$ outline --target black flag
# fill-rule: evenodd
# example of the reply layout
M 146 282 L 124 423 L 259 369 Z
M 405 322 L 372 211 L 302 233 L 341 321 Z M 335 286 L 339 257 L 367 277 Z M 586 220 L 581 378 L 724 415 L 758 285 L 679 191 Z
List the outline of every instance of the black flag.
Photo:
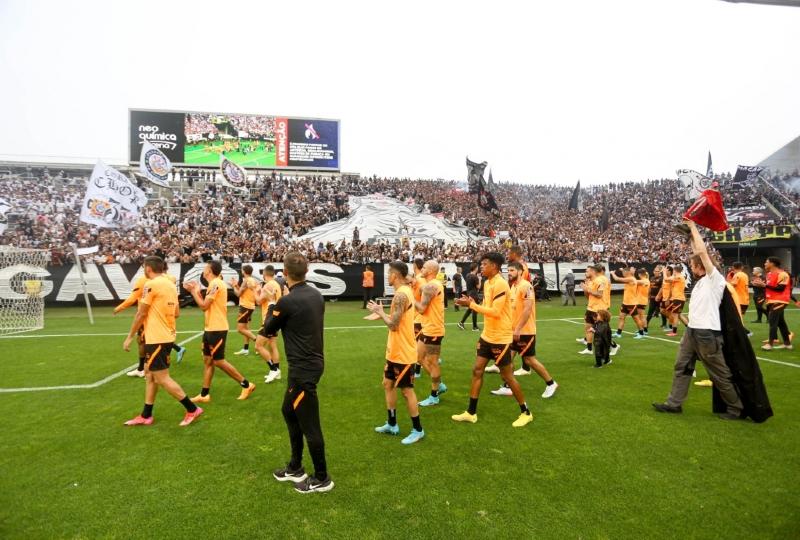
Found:
M 580 181 L 578 181 L 571 197 L 569 204 L 568 209 L 571 209 L 581 211 L 583 207 L 580 194 Z
M 478 206 L 484 210 L 497 214 L 499 213 L 499 209 L 493 194 L 487 189 L 486 183 L 482 181 L 479 183 L 478 200 Z
M 732 181 L 732 184 L 737 185 L 743 185 L 750 184 L 755 181 L 764 169 L 764 167 L 758 166 L 748 166 L 738 165 L 736 173 Z
M 491 169 L 490 169 L 488 177 L 487 188 L 488 191 L 493 194 L 495 193 L 495 185 L 494 183 Z
M 480 187 L 485 181 L 483 177 L 484 171 L 487 165 L 487 162 L 478 163 L 472 162 L 467 156 L 466 163 L 468 170 L 468 175 L 467 180 L 469 193 L 476 194 L 480 192 Z
M 712 159 L 710 151 L 708 153 L 707 167 L 707 171 L 706 175 L 708 178 L 712 178 L 713 174 Z

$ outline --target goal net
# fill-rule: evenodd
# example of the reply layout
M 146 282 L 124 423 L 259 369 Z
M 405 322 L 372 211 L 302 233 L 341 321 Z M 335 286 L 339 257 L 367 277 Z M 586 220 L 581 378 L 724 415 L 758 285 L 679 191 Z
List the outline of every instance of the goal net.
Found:
M 49 259 L 49 252 L 45 250 L 27 249 L 10 246 L 0 246 L 0 335 L 12 334 L 40 329 L 44 327 L 44 297 L 46 293 L 44 286 L 47 282 L 43 282 L 43 272 Z

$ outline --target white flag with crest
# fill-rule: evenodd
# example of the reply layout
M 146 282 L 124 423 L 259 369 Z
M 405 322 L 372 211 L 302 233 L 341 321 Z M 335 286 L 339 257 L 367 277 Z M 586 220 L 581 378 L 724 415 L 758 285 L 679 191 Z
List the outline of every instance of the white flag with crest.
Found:
M 223 184 L 236 189 L 247 189 L 247 173 L 245 169 L 221 154 L 220 157 L 220 170 L 222 174 Z
M 148 141 L 144 141 L 142 147 L 139 169 L 142 174 L 150 181 L 162 187 L 169 187 L 168 182 L 168 174 L 171 170 L 172 165 L 166 155 Z
M 134 226 L 138 222 L 140 210 L 147 204 L 147 198 L 144 192 L 135 185 L 124 175 L 118 171 L 106 165 L 102 161 L 98 161 L 89 180 L 81 211 L 80 221 L 101 227 L 126 229 Z

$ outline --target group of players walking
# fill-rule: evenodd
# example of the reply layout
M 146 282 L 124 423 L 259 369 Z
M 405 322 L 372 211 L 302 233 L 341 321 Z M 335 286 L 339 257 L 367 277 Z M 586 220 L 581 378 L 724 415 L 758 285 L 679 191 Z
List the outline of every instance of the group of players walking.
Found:
M 293 482 L 300 493 L 331 490 L 334 484 L 327 473 L 316 388 L 325 366 L 322 344 L 324 301 L 320 293 L 305 283 L 308 261 L 299 253 L 289 253 L 284 261 L 288 282 L 279 284 L 273 266 L 264 267 L 262 283 L 253 278 L 251 265 L 242 266 L 243 280 L 231 279 L 232 290 L 239 298 L 237 329 L 246 341 L 237 355 L 249 354 L 250 341 L 269 367 L 265 383 L 282 378 L 276 336 L 281 329 L 290 370 L 282 412 L 289 431 L 293 457 L 287 466 L 274 472 L 276 480 Z M 202 273 L 207 285 L 204 295 L 199 282 L 187 281 L 183 285 L 204 313 L 203 352 L 204 367 L 201 391 L 191 399 L 168 373 L 171 350 L 176 350 L 179 363 L 186 349 L 176 342 L 176 321 L 180 313 L 175 277 L 168 275 L 163 259 L 151 255 L 143 261 L 144 275 L 137 280 L 130 296 L 115 309 L 115 313 L 138 303 L 138 310 L 122 347 L 127 351 L 135 338 L 139 344 L 139 366 L 127 374 L 146 378 L 143 412 L 125 423 L 129 425 L 151 425 L 156 393 L 161 386 L 187 410 L 180 426 L 188 426 L 205 412 L 199 405 L 211 402 L 211 383 L 218 368 L 242 387 L 238 400 L 246 400 L 256 388 L 226 358 L 228 287 L 222 279 L 222 265 L 217 261 L 208 261 Z M 394 293 L 388 314 L 380 303 L 370 301 L 368 308 L 388 326 L 383 383 L 387 412 L 387 422 L 374 431 L 395 436 L 400 432 L 397 417 L 397 393 L 403 395 L 413 428 L 400 442 L 413 445 L 425 436 L 419 409 L 438 405 L 447 388 L 442 379 L 440 353 L 445 334 L 445 289 L 436 276 L 440 268 L 436 260 L 415 260 L 412 276 L 406 263 L 398 261 L 389 264 L 387 280 Z M 551 398 L 559 386 L 536 356 L 536 319 L 535 296 L 527 265 L 522 261 L 519 250 L 510 251 L 507 281 L 500 273 L 507 260 L 498 252 L 485 253 L 473 273 L 482 275 L 481 293 L 469 290 L 454 302 L 484 316 L 484 325 L 479 338 L 466 411 L 451 417 L 456 422 L 476 423 L 479 397 L 485 372 L 498 371 L 504 384 L 492 394 L 513 396 L 521 410 L 511 426 L 521 428 L 534 420 L 516 377 L 534 371 L 547 383 L 542 398 Z M 583 290 L 588 299 L 582 354 L 595 354 L 595 367 L 605 367 L 620 348 L 615 339 L 622 338 L 626 317 L 631 316 L 637 328 L 634 339 L 647 337 L 650 319 L 660 312 L 668 336 L 676 336 L 685 300 L 686 281 L 680 267 L 656 266 L 652 280 L 645 269 L 627 268 L 612 273 L 612 279 L 625 285 L 616 333 L 610 332 L 610 283 L 601 264 L 587 267 Z M 766 276 L 757 268 L 752 281 L 756 297 L 760 323 L 763 308 L 770 323 L 770 334 L 762 349 L 791 348 L 791 338 L 782 313 L 792 298 L 789 275 L 780 268 L 780 260 L 771 257 L 765 262 Z M 752 283 L 737 262 L 728 275 L 728 287 L 744 313 L 750 301 L 748 287 Z M 419 402 L 413 386 L 424 370 L 431 377 L 430 394 Z M 302 467 L 304 438 L 315 465 L 315 474 L 308 477 Z M 262 327 L 256 335 L 247 327 L 258 304 L 261 308 Z M 522 358 L 522 367 L 514 372 L 513 359 L 515 352 Z M 779 331 L 784 343 L 776 343 Z

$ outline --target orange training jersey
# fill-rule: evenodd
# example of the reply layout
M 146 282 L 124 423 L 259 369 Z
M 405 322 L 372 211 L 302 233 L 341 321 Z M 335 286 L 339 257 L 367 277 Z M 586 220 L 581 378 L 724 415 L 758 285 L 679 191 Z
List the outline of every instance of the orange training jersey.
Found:
M 178 296 L 175 286 L 167 277 L 162 274 L 153 279 L 146 282 L 144 286 L 144 291 L 140 300 L 140 304 L 149 305 L 149 310 L 144 322 L 145 344 L 156 344 L 173 343 L 176 338 L 176 310 L 178 306 Z
M 407 305 L 396 330 L 390 330 L 388 334 L 386 353 L 386 359 L 391 362 L 410 365 L 416 363 L 416 344 L 414 330 L 414 311 L 413 307 L 414 295 L 411 288 L 407 285 L 402 285 L 395 290 L 395 294 L 392 303 L 392 309 L 396 308 L 399 297 L 405 296 L 407 300 Z
M 146 276 L 142 275 L 137 279 L 129 296 L 119 305 L 113 311 L 117 313 L 127 308 L 137 304 L 142 295 L 145 284 L 148 280 Z
M 685 292 L 686 284 L 686 280 L 682 273 L 677 273 L 673 275 L 673 279 L 674 279 L 671 283 L 671 299 L 675 300 L 686 301 Z
M 413 287 L 413 295 L 412 299 L 416 301 L 420 301 L 422 296 L 422 289 L 427 282 L 427 279 L 421 275 L 416 276 L 415 281 Z M 420 314 L 414 310 L 415 313 L 413 322 L 416 324 L 421 324 L 422 322 L 421 314 Z
M 635 282 L 625 282 L 624 285 L 623 297 L 622 304 L 627 305 L 637 305 L 637 291 L 638 287 Z
M 225 331 L 229 330 L 229 324 L 227 318 L 227 286 L 221 278 L 218 277 L 210 281 L 205 297 L 214 299 L 204 313 L 205 319 L 205 323 L 204 327 L 205 331 Z
M 648 278 L 644 278 L 643 280 L 639 280 L 640 282 L 637 286 L 637 298 L 636 305 L 642 305 L 647 306 L 649 302 L 649 294 L 650 282 Z
M 600 310 L 608 310 L 610 307 L 610 289 L 608 279 L 602 275 L 597 275 L 589 283 L 588 289 L 591 293 L 595 293 L 603 289 L 602 297 L 601 298 L 591 295 L 588 298 L 588 305 L 587 309 L 590 311 L 596 312 Z
M 750 301 L 749 284 L 749 278 L 746 273 L 740 271 L 735 273 L 733 279 L 734 283 L 732 283 L 734 288 L 740 305 L 749 305 Z
M 274 300 L 268 301 L 265 296 L 260 305 L 261 307 L 262 323 L 264 322 L 267 315 L 269 306 L 275 304 L 282 296 L 282 290 L 278 282 L 273 279 L 262 284 L 262 290 L 265 289 L 273 294 Z
M 524 311 L 526 300 L 532 301 L 532 309 L 520 332 L 520 335 L 536 335 L 536 317 L 535 296 L 533 287 L 529 281 L 518 279 L 516 283 L 510 288 L 510 297 L 512 313 L 512 327 L 515 331 L 520 323 Z
M 430 302 L 426 310 L 420 314 L 422 325 L 422 334 L 429 337 L 445 336 L 444 315 L 444 296 L 445 292 L 441 281 L 437 280 L 432 280 L 425 285 L 431 284 L 436 287 L 437 292 Z
M 242 284 L 241 284 L 239 300 L 239 305 L 247 309 L 255 309 L 255 288 L 257 285 L 257 281 L 252 277 L 245 277 Z
M 487 342 L 494 344 L 508 344 L 512 342 L 513 336 L 510 296 L 510 287 L 499 273 L 490 279 L 486 280 L 483 287 L 484 295 L 482 303 L 478 305 L 474 301 L 469 305 L 472 310 L 484 315 L 484 328 L 480 337 Z
M 669 301 L 671 298 L 671 282 L 667 281 L 666 276 L 662 283 L 661 292 L 661 297 L 662 301 Z

